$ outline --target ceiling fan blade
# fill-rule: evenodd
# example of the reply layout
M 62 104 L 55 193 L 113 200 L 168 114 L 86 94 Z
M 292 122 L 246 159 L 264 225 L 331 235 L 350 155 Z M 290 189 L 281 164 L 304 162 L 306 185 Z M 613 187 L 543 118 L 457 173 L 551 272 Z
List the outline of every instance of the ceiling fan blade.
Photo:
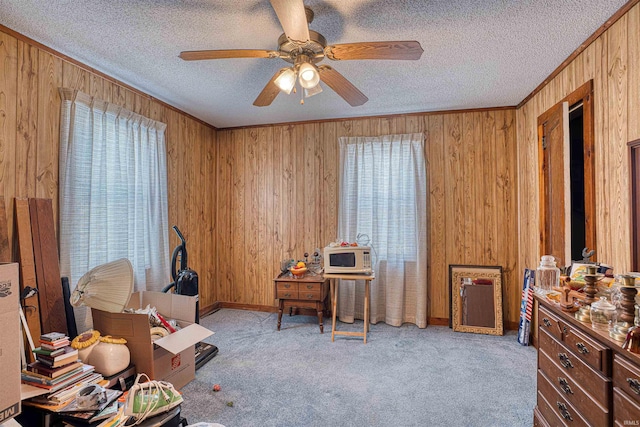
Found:
M 302 0 L 271 0 L 271 4 L 275 11 L 287 37 L 293 40 L 303 42 L 310 40 L 307 19 L 303 2 Z
M 352 106 L 358 106 L 362 105 L 368 101 L 367 97 L 341 74 L 331 67 L 326 65 L 321 65 L 319 68 L 320 79 Z
M 264 50 L 240 49 L 231 49 L 229 50 L 211 50 L 189 51 L 182 51 L 179 56 L 181 59 L 189 61 L 194 60 L 221 59 L 240 58 L 272 58 L 280 56 L 276 51 Z
M 384 42 L 369 42 L 340 44 L 327 46 L 325 50 L 326 57 L 333 60 L 375 59 L 404 60 L 416 60 L 421 57 L 423 50 L 419 42 L 415 41 L 388 41 Z
M 266 85 L 256 99 L 253 104 L 255 106 L 262 107 L 270 105 L 279 93 L 281 91 L 278 87 L 274 82 L 281 73 L 288 68 L 282 68 L 275 73 L 271 79 Z

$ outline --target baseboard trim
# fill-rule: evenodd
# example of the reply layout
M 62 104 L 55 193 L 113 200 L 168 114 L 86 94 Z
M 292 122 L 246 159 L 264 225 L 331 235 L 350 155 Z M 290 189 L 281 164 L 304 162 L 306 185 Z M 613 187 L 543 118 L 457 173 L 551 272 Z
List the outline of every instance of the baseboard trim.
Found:
M 203 317 L 213 313 L 213 312 L 218 311 L 221 307 L 221 303 L 219 302 L 215 302 L 215 303 L 206 307 L 202 308 L 200 308 L 200 317 Z
M 227 308 L 243 310 L 251 311 L 270 312 L 277 312 L 279 307 L 275 306 L 258 305 L 241 303 L 227 302 L 218 302 L 215 304 L 219 304 L 220 308 Z
M 216 311 L 222 308 L 227 308 L 251 311 L 257 311 L 274 313 L 278 311 L 278 307 L 274 306 L 258 305 L 241 303 L 227 302 L 222 302 L 218 301 L 211 305 L 201 309 L 200 312 L 200 316 L 203 317 Z M 429 317 L 428 320 L 428 325 L 441 326 L 449 326 L 449 318 Z M 518 322 L 508 322 L 504 322 L 505 329 L 510 330 L 518 330 Z
M 449 324 L 449 319 L 447 318 L 429 317 L 427 323 L 428 325 L 441 326 L 448 326 Z
M 513 330 L 517 331 L 519 328 L 519 322 L 504 321 L 504 328 L 507 330 Z

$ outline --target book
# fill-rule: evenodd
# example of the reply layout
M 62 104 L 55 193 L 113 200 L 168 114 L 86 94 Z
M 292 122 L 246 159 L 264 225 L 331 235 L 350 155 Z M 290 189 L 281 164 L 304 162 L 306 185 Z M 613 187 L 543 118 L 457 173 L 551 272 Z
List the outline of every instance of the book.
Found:
M 34 397 L 28 401 L 41 405 L 45 405 L 55 407 L 52 411 L 59 412 L 69 405 L 76 397 L 77 392 L 85 386 L 89 384 L 93 384 L 99 382 L 102 377 L 100 374 L 90 372 L 86 374 L 80 374 L 80 378 L 73 378 L 51 390 L 48 394 Z
M 63 347 L 64 353 L 58 354 L 54 356 L 47 355 L 36 353 L 36 359 L 41 362 L 49 366 L 54 368 L 63 366 L 72 362 L 77 361 L 78 355 L 78 350 L 68 346 Z
M 70 341 L 68 339 L 66 340 L 62 340 L 55 343 L 49 343 L 40 341 L 40 348 L 53 351 L 70 345 Z
M 58 332 L 49 332 L 51 333 L 42 334 L 40 337 L 40 341 L 48 342 L 51 343 L 65 339 L 69 340 L 69 337 L 62 333 Z
M 65 352 L 64 347 L 53 350 L 47 349 L 41 347 L 37 347 L 32 351 L 37 354 L 41 354 L 47 356 L 56 356 Z
M 115 416 L 106 420 L 102 423 L 98 424 L 98 427 L 116 427 L 124 425 L 129 420 L 129 416 L 124 415 L 124 405 L 120 405 L 117 412 Z
M 55 385 L 68 378 L 72 376 L 77 374 L 82 371 L 82 366 L 78 366 L 77 368 L 59 376 L 55 378 L 52 378 L 47 376 L 34 373 L 27 370 L 22 370 L 21 375 L 21 379 L 25 382 L 37 383 L 45 385 Z
M 51 385 L 23 380 L 23 383 L 46 389 L 49 391 L 48 400 L 56 394 L 85 381 L 94 376 L 93 370 L 94 372 L 94 367 L 90 365 L 84 365 L 81 370 L 73 375 L 66 378 L 55 384 Z M 62 399 L 54 399 L 58 402 L 62 402 Z M 98 376 L 102 379 L 100 374 L 94 374 Z
M 56 378 L 77 368 L 83 366 L 83 362 L 77 362 L 65 365 L 65 366 L 54 368 L 48 366 L 39 361 L 28 364 L 26 370 L 33 373 L 52 378 Z

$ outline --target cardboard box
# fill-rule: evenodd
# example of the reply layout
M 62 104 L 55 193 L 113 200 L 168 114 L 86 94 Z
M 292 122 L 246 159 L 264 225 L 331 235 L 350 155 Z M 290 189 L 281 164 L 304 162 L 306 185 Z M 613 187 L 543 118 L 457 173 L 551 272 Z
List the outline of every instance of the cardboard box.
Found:
M 93 327 L 103 335 L 125 338 L 131 354 L 131 359 L 138 373 L 145 373 L 152 379 L 168 381 L 179 389 L 195 378 L 195 344 L 212 335 L 212 331 L 194 323 L 197 297 L 186 296 L 167 293 L 145 291 L 133 293 L 127 307 L 135 309 L 155 306 L 158 312 L 166 318 L 176 319 L 181 329 L 161 339 L 152 342 L 147 314 L 110 313 L 92 308 Z
M 21 331 L 19 310 L 20 304 L 19 272 L 17 263 L 0 264 L 0 326 L 0 365 L 2 369 L 2 385 L 0 389 L 0 425 L 21 413 L 21 356 L 20 337 Z

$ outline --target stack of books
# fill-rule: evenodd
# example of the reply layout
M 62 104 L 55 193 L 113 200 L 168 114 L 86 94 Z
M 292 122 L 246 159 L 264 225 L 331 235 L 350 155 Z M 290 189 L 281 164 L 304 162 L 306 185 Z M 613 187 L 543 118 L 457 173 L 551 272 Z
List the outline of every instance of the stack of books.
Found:
M 61 333 L 53 332 L 40 336 L 40 346 L 34 350 L 37 360 L 27 365 L 26 369 L 22 369 L 22 383 L 46 389 L 48 393 L 42 396 L 32 399 L 34 403 L 61 407 L 74 399 L 77 392 L 82 386 L 98 382 L 103 379 L 102 375 L 94 372 L 94 367 L 83 363 L 78 360 L 78 351 L 69 346 L 69 337 Z

